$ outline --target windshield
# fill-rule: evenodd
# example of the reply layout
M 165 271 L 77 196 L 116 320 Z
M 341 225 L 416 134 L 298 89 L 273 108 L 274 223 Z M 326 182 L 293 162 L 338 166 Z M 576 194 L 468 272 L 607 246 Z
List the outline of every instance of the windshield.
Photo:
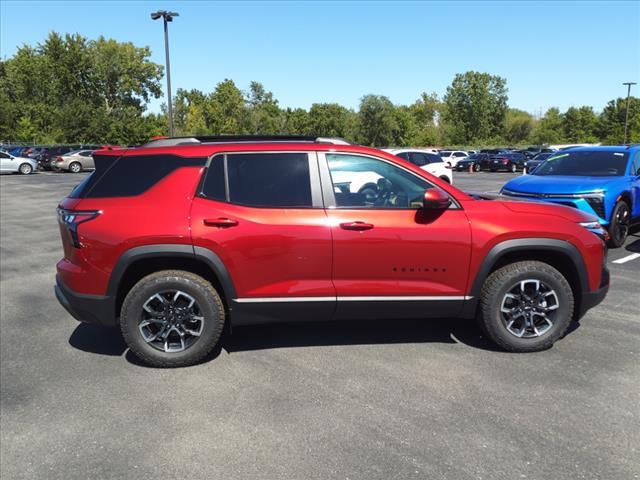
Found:
M 576 151 L 574 152 L 565 152 L 554 155 L 549 158 L 535 170 L 535 175 L 553 175 L 586 176 L 619 176 L 624 175 L 627 163 L 628 153 L 604 151 Z
M 451 156 L 452 152 L 450 151 L 441 151 L 440 154 L 441 157 Z

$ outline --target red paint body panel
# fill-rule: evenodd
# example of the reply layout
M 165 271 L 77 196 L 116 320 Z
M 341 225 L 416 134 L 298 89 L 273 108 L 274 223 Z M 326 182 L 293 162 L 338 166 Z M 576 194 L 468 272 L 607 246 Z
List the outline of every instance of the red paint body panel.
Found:
M 482 262 L 492 248 L 503 240 L 533 237 L 563 240 L 575 246 L 582 256 L 587 269 L 589 286 L 593 292 L 599 287 L 604 247 L 600 239 L 577 224 L 591 218 L 569 208 L 538 203 L 487 201 L 477 200 L 410 163 L 381 151 L 365 147 L 307 143 L 206 144 L 159 148 L 101 150 L 96 154 L 107 156 L 169 154 L 187 157 L 207 157 L 222 152 L 281 151 L 324 151 L 368 154 L 390 160 L 435 184 L 454 198 L 461 207 L 427 218 L 421 210 L 345 209 L 283 209 L 251 208 L 195 197 L 197 187 L 204 167 L 180 167 L 145 192 L 135 197 L 64 199 L 60 207 L 71 210 L 98 210 L 102 212 L 98 217 L 79 226 L 78 231 L 81 248 L 72 247 L 68 230 L 61 226 L 65 257 L 58 263 L 58 271 L 68 288 L 83 294 L 105 295 L 112 271 L 121 255 L 131 248 L 153 244 L 180 244 L 204 247 L 216 253 L 229 271 L 239 298 L 264 297 L 306 297 L 414 295 L 427 296 L 464 296 L 469 292 Z M 206 226 L 204 219 L 228 218 L 238 225 Z M 344 229 L 340 223 L 365 222 L 374 227 Z
M 338 296 L 397 295 L 465 295 L 470 254 L 470 228 L 463 210 L 447 210 L 435 219 L 420 219 L 417 210 L 401 210 L 331 209 L 326 211 L 331 223 L 334 241 L 333 278 Z M 374 228 L 364 231 L 344 230 L 340 223 L 360 221 L 372 224 Z
M 191 213 L 191 228 L 194 245 L 206 248 L 217 254 L 229 270 L 239 298 L 252 297 L 322 296 L 336 296 L 331 279 L 331 263 L 332 251 L 331 234 L 324 209 L 289 209 L 251 208 L 196 197 L 193 202 Z M 238 221 L 237 226 L 226 228 L 204 225 L 204 218 L 228 218 Z

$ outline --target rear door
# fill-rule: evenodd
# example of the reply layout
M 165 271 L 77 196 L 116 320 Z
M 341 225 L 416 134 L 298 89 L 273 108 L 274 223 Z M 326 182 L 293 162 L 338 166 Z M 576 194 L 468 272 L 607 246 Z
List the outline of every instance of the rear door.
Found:
M 331 233 L 322 203 L 316 154 L 305 152 L 274 152 L 221 153 L 210 159 L 197 196 L 193 201 L 191 213 L 192 238 L 194 246 L 208 249 L 219 257 L 228 270 L 236 292 L 236 298 L 230 300 L 234 324 L 266 322 L 274 319 L 305 320 L 330 319 L 335 306 L 335 290 L 331 281 L 332 255 Z
M 464 212 L 456 203 L 445 211 L 427 212 L 421 208 L 424 191 L 433 186 L 425 179 L 386 160 L 370 156 L 342 153 L 319 154 L 323 192 L 333 235 L 333 279 L 337 295 L 336 318 L 420 318 L 453 316 L 459 313 L 464 301 L 470 255 L 470 225 Z

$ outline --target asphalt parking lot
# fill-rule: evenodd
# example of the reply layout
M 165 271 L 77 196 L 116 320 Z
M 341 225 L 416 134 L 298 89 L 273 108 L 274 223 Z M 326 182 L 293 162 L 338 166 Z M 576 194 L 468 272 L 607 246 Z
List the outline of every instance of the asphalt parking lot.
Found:
M 418 478 L 485 479 L 640 479 L 640 258 L 618 264 L 613 261 L 640 252 L 640 232 L 630 237 L 623 248 L 610 251 L 608 261 L 613 283 L 608 297 L 549 351 L 533 354 L 509 354 L 495 350 L 469 322 L 446 320 L 398 322 L 371 322 L 265 326 L 236 328 L 216 357 L 198 366 L 174 370 L 155 370 L 140 365 L 127 350 L 117 331 L 78 323 L 56 302 L 53 291 L 55 264 L 62 255 L 54 207 L 84 175 L 41 173 L 29 176 L 3 175 L 0 179 L 1 232 L 0 321 L 1 446 L 0 476 L 4 479 L 38 478 L 57 479 L 83 478 L 366 479 Z M 496 191 L 512 174 L 454 173 L 454 184 L 470 191 Z

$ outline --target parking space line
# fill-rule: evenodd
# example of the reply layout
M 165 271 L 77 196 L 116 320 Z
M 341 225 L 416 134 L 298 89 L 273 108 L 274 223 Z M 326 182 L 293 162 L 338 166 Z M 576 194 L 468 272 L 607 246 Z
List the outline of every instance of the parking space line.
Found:
M 617 264 L 623 264 L 630 261 L 635 259 L 640 258 L 640 253 L 633 253 L 633 254 L 626 256 L 612 262 L 612 263 Z

